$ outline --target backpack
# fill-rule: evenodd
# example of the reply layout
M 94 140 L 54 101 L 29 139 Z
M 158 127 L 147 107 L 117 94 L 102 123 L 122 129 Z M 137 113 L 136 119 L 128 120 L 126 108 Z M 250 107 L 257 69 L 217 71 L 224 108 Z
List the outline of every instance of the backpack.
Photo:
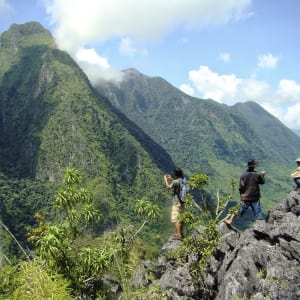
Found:
M 187 195 L 188 195 L 190 191 L 190 187 L 187 185 L 187 181 L 186 178 L 182 178 L 184 179 L 179 180 L 180 185 L 179 196 L 178 194 L 179 200 L 182 206 L 185 202 L 185 199 Z

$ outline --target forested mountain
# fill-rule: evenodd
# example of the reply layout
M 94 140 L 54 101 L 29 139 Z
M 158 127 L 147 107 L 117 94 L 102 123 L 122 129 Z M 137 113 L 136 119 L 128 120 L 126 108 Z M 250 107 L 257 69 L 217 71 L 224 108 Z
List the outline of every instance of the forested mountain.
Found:
M 232 109 L 236 110 L 240 115 L 247 119 L 252 128 L 253 128 L 263 142 L 264 149 L 270 156 L 275 161 L 282 163 L 289 163 L 291 159 L 293 162 L 295 158 L 299 156 L 299 139 L 294 132 L 286 127 L 281 123 L 273 116 L 268 113 L 261 107 L 257 104 L 253 102 L 243 103 L 245 104 L 240 103 L 233 106 Z
M 135 201 L 145 195 L 155 202 L 168 203 L 161 179 L 163 172 L 172 170 L 174 162 L 183 168 L 187 175 L 200 171 L 212 178 L 210 192 L 215 193 L 217 189 L 225 193 L 230 189 L 229 182 L 231 178 L 238 178 L 249 158 L 255 158 L 260 161 L 260 167 L 267 170 L 267 184 L 263 187 L 264 205 L 265 211 L 271 207 L 290 190 L 292 183 L 288 176 L 294 165 L 294 159 L 299 156 L 300 138 L 255 103 L 238 104 L 231 107 L 208 100 L 202 100 L 186 95 L 161 78 L 146 76 L 133 69 L 124 70 L 124 80 L 117 86 L 105 81 L 94 90 L 85 75 L 68 54 L 57 49 L 50 33 L 37 23 L 32 22 L 22 25 L 14 25 L 1 35 L 0 62 L 0 99 L 1 103 L 0 128 L 0 171 L 6 186 L 2 188 L 1 197 L 9 216 L 18 217 L 15 208 L 23 201 L 29 215 L 31 204 L 35 199 L 30 193 L 31 190 L 40 200 L 44 196 L 44 202 L 39 200 L 40 206 L 48 207 L 52 195 L 65 167 L 72 166 L 78 168 L 86 178 L 94 192 L 98 207 L 107 214 L 104 227 L 121 217 L 133 219 Z M 46 188 L 42 191 L 35 181 L 46 182 Z M 15 184 L 20 179 L 24 180 L 22 184 Z M 271 197 L 276 192 L 277 198 Z
M 34 213 L 49 206 L 53 193 L 57 188 L 66 167 L 76 167 L 86 180 L 87 184 L 93 192 L 97 206 L 105 217 L 98 229 L 106 228 L 122 220 L 137 222 L 134 210 L 136 201 L 144 196 L 164 209 L 170 202 L 169 195 L 163 186 L 162 177 L 164 170 L 173 166 L 170 156 L 122 114 L 116 112 L 109 102 L 98 94 L 90 84 L 86 76 L 69 55 L 57 49 L 51 34 L 38 23 L 33 22 L 22 25 L 13 25 L 1 35 L 0 53 L 0 171 L 2 175 L 0 188 L 1 218 L 9 220 L 16 232 L 18 238 L 24 239 L 25 225 L 32 225 Z M 161 221 L 157 223 L 156 229 L 160 228 L 166 217 L 162 216 Z M 160 153 L 160 160 L 153 157 L 156 153 Z M 168 226 L 166 225 L 161 234 L 166 234 Z M 26 213 L 21 210 L 26 208 Z
M 254 158 L 260 161 L 260 169 L 267 169 L 267 183 L 263 188 L 265 210 L 272 207 L 274 199 L 271 195 L 277 194 L 277 199 L 283 197 L 293 184 L 289 177 L 290 171 L 295 168 L 294 159 L 300 155 L 300 138 L 257 104 L 253 102 L 240 104 L 230 107 L 211 100 L 204 100 L 190 97 L 171 85 L 165 80 L 159 77 L 149 77 L 133 69 L 124 70 L 124 79 L 118 86 L 110 82 L 102 82 L 97 88 L 99 92 L 107 97 L 116 108 L 120 110 L 140 127 L 169 153 L 176 164 L 183 167 L 187 174 L 191 174 L 196 171 L 204 172 L 213 178 L 212 188 L 215 192 L 217 188 L 226 188 L 226 184 L 233 178 L 238 179 L 241 172 L 245 170 L 247 160 Z
M 162 177 L 165 172 L 171 172 L 175 164 L 182 167 L 188 176 L 199 171 L 190 182 L 197 191 L 195 201 L 205 198 L 203 186 L 207 183 L 205 173 L 213 180 L 207 191 L 207 199 L 214 200 L 218 189 L 222 199 L 231 193 L 230 179 L 238 179 L 250 157 L 261 161 L 260 168 L 267 169 L 267 182 L 263 190 L 263 207 L 265 211 L 281 200 L 291 189 L 290 171 L 295 168 L 294 159 L 299 156 L 300 138 L 255 103 L 238 104 L 230 107 L 208 100 L 197 99 L 186 95 L 161 78 L 146 76 L 133 69 L 124 71 L 124 80 L 117 86 L 106 81 L 94 88 L 84 73 L 67 53 L 57 49 L 51 33 L 37 23 L 32 22 L 22 25 L 13 25 L 0 36 L 0 299 L 52 299 L 55 294 L 55 299 L 87 299 L 113 299 L 109 293 L 122 293 L 125 299 L 157 299 L 148 295 L 163 295 L 157 285 L 147 291 L 141 286 L 136 290 L 129 282 L 141 259 L 152 257 L 174 230 L 169 221 L 170 195 L 164 187 Z M 170 264 L 174 275 L 174 259 L 182 265 L 182 260 L 197 261 L 204 267 L 213 253 L 224 256 L 214 249 L 220 238 L 216 226 L 221 222 L 222 202 L 212 214 L 203 201 L 197 215 L 189 205 L 184 220 L 187 236 L 183 241 L 173 240 L 176 244 L 182 243 L 183 258 L 173 256 Z M 142 281 L 151 283 L 156 275 L 163 274 L 162 268 L 149 276 L 139 276 Z M 26 233 L 34 254 L 18 244 L 26 245 Z M 284 251 L 293 237 L 287 236 L 287 242 L 282 243 Z M 196 255 L 186 255 L 189 250 L 198 250 Z M 189 277 L 200 285 L 204 282 L 200 279 Z M 195 237 L 194 230 L 200 225 L 197 231 L 201 237 Z M 238 193 L 236 188 L 232 195 L 238 200 Z M 91 229 L 88 225 L 91 220 L 96 221 Z M 62 176 L 68 166 L 68 177 Z M 52 209 L 55 194 L 56 210 Z M 149 220 L 156 220 L 155 224 L 148 224 Z M 27 259 L 18 263 L 16 258 Z M 34 217 L 37 212 L 45 217 L 40 216 Z M 18 251 L 23 248 L 22 257 Z M 142 265 L 149 267 L 149 261 Z M 264 232 L 263 237 L 270 240 Z M 137 210 L 136 203 L 141 203 Z

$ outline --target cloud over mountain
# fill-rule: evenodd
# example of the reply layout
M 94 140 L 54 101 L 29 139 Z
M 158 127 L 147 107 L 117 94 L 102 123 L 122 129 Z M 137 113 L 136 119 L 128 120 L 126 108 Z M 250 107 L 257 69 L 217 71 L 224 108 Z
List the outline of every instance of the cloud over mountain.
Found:
M 161 39 L 168 33 L 178 27 L 190 30 L 210 26 L 220 25 L 230 21 L 237 20 L 248 16 L 251 3 L 251 0 L 239 0 L 220 2 L 216 0 L 206 0 L 202 1 L 194 0 L 183 1 L 179 0 L 174 0 L 171 2 L 164 0 L 148 0 L 144 1 L 128 0 L 116 0 L 104 1 L 92 0 L 88 1 L 84 0 L 67 0 L 63 1 L 55 0 L 46 1 L 47 12 L 50 16 L 52 24 L 55 26 L 55 36 L 60 48 L 67 51 L 75 58 L 78 56 L 78 51 L 83 52 L 83 48 L 86 48 L 85 56 L 87 61 L 80 60 L 79 62 L 88 75 L 93 77 L 93 74 L 97 74 L 107 73 L 108 69 L 97 62 L 106 60 L 109 65 L 109 59 L 103 54 L 97 53 L 90 48 L 89 44 L 96 43 L 103 44 L 113 40 L 119 40 L 119 51 L 121 54 L 132 55 L 138 51 L 134 45 L 134 40 L 152 41 Z M 89 52 L 92 57 L 92 60 L 86 56 Z M 145 53 L 148 51 L 144 49 L 139 53 Z M 99 57 L 95 61 L 95 54 Z M 112 72 L 116 75 L 116 70 Z
M 238 102 L 254 101 L 262 105 L 265 109 L 284 122 L 289 128 L 296 128 L 300 127 L 300 121 L 299 117 L 300 109 L 300 86 L 296 81 L 285 79 L 280 80 L 276 89 L 273 89 L 266 81 L 258 80 L 254 78 L 240 78 L 233 74 L 220 74 L 212 70 L 207 66 L 200 66 L 198 70 L 191 70 L 189 73 L 189 80 L 191 81 L 180 86 L 181 90 L 187 94 L 194 95 L 196 90 L 204 99 L 211 99 L 228 105 L 232 105 Z M 264 56 L 260 56 L 261 65 L 272 67 L 278 62 L 271 54 Z

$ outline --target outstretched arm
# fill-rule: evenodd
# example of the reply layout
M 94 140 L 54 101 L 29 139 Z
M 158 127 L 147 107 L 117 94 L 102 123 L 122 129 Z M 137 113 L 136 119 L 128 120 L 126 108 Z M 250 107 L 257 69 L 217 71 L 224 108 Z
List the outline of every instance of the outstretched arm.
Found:
M 171 189 L 171 185 L 168 181 L 168 179 L 172 179 L 171 175 L 170 174 L 166 174 L 165 176 L 164 174 L 164 178 L 163 176 L 165 184 L 167 189 Z
M 264 184 L 265 182 L 265 177 L 264 179 L 266 172 L 267 171 L 261 171 L 263 172 L 259 173 L 259 184 Z

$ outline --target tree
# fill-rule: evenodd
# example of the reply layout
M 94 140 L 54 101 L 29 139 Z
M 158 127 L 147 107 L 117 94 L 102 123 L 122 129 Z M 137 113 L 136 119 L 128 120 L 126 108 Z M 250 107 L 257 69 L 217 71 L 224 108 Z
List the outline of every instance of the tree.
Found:
M 89 233 L 89 225 L 100 220 L 100 212 L 94 208 L 91 192 L 86 189 L 81 187 L 81 177 L 77 169 L 69 168 L 65 171 L 63 182 L 63 186 L 57 193 L 54 199 L 54 204 L 57 211 L 58 217 L 57 221 L 45 222 L 43 216 L 36 214 L 37 226 L 28 229 L 28 240 L 34 245 L 36 254 L 46 262 L 49 268 L 56 271 L 69 281 L 72 288 L 78 291 L 85 287 L 87 282 L 93 278 L 101 276 L 108 266 L 111 259 L 112 254 L 104 249 L 100 250 L 95 247 L 80 246 L 83 236 Z
M 147 223 L 158 218 L 160 211 L 158 206 L 152 203 L 145 198 L 137 201 L 136 210 L 137 215 L 141 218 L 142 224 L 137 229 L 132 225 L 128 225 L 120 224 L 113 230 L 105 232 L 101 237 L 93 238 L 89 232 L 89 224 L 100 221 L 100 212 L 96 210 L 93 204 L 91 193 L 86 189 L 81 187 L 81 177 L 76 169 L 68 168 L 65 173 L 62 187 L 57 193 L 54 199 L 55 206 L 57 210 L 58 217 L 57 221 L 50 222 L 46 222 L 42 215 L 36 215 L 37 226 L 28 230 L 28 239 L 34 244 L 36 254 L 45 261 L 49 269 L 62 275 L 64 279 L 69 282 L 74 294 L 83 292 L 87 290 L 91 293 L 90 287 L 93 286 L 92 293 L 88 296 L 104 295 L 105 291 L 101 288 L 103 275 L 107 272 L 117 277 L 121 284 L 124 293 L 129 290 L 128 281 L 143 251 L 139 251 L 142 247 L 138 235 Z
M 199 258 L 194 264 L 194 274 L 198 274 L 205 268 L 210 257 L 211 257 L 219 243 L 219 237 L 218 226 L 224 219 L 222 216 L 229 202 L 232 198 L 232 194 L 234 191 L 237 181 L 231 180 L 230 184 L 232 191 L 221 197 L 218 189 L 216 193 L 216 201 L 215 205 L 208 205 L 203 188 L 209 184 L 210 180 L 208 176 L 199 172 L 192 175 L 188 181 L 188 185 L 194 190 L 198 191 L 201 195 L 201 201 L 198 205 L 191 194 L 186 203 L 186 211 L 180 216 L 180 220 L 186 224 L 191 232 L 194 232 L 197 228 L 198 234 L 190 234 L 185 238 L 179 248 L 174 254 L 174 258 L 181 260 L 186 258 L 188 254 L 194 254 Z M 235 207 L 231 209 L 237 209 Z
M 54 299 L 61 300 L 70 300 L 75 298 L 71 296 L 68 286 L 68 282 L 59 275 L 52 272 L 48 272 L 45 268 L 45 264 L 39 258 L 34 260 L 26 261 L 22 261 L 13 266 L 7 264 L 4 268 L 0 269 L 0 299 L 11 299 L 34 300 L 41 300 L 39 299 L 50 300 Z

